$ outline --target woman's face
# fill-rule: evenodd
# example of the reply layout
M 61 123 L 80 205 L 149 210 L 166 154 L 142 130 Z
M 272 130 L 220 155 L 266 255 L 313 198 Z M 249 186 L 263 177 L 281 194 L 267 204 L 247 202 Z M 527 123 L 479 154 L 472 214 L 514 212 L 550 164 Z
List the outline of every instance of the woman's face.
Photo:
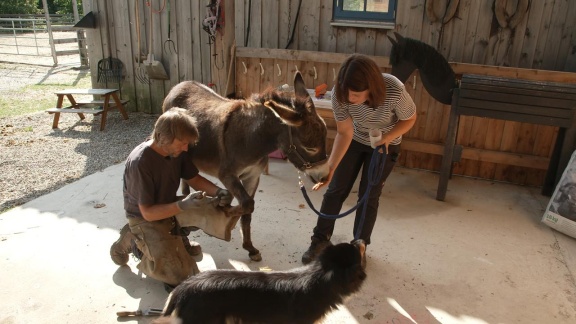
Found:
M 350 90 L 349 89 L 348 96 L 348 101 L 352 104 L 360 104 L 365 102 L 368 101 L 369 97 L 369 90 L 358 92 Z

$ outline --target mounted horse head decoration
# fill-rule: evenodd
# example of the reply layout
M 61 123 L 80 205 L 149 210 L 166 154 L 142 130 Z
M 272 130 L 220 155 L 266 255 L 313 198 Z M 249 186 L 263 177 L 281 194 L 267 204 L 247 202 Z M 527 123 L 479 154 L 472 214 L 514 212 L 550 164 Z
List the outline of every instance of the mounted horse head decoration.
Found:
M 395 32 L 396 40 L 388 36 L 393 45 L 390 56 L 390 63 L 392 66 L 391 74 L 397 77 L 401 82 L 405 82 L 415 69 L 418 69 L 424 86 L 430 95 L 441 103 L 447 104 L 451 104 L 452 98 L 452 90 L 457 87 L 457 84 L 454 71 L 447 61 L 436 49 L 429 45 L 420 41 L 410 38 L 406 38 Z
M 193 162 L 200 171 L 218 178 L 240 203 L 227 211 L 230 216 L 241 216 L 241 223 L 243 238 L 243 248 L 248 250 L 250 258 L 255 261 L 261 261 L 260 252 L 252 245 L 250 231 L 251 214 L 254 210 L 254 198 L 259 182 L 259 178 L 268 163 L 268 154 L 278 149 L 282 150 L 296 168 L 306 173 L 314 181 L 320 181 L 328 175 L 329 171 L 327 162 L 326 145 L 327 128 L 324 122 L 317 112 L 299 71 L 294 78 L 294 92 L 282 92 L 271 88 L 248 99 L 233 100 L 222 97 L 203 84 L 192 81 L 183 81 L 170 90 L 163 103 L 163 112 L 175 106 L 187 109 L 188 113 L 196 118 L 199 135 L 199 141 L 193 149 Z

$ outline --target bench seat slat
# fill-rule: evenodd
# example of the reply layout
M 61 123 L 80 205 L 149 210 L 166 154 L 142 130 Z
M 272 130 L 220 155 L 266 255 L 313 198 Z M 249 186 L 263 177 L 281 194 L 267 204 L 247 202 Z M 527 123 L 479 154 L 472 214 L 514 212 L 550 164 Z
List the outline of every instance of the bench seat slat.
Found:
M 568 119 L 556 117 L 525 114 L 519 114 L 518 112 L 500 111 L 495 111 L 483 108 L 463 107 L 459 107 L 459 111 L 462 115 L 471 116 L 491 118 L 527 123 L 561 127 L 569 127 L 572 125 L 572 121 Z
M 518 79 L 513 79 L 480 75 L 463 75 L 461 81 L 461 87 L 472 87 L 482 85 L 493 86 L 499 88 L 517 88 L 525 90 L 538 90 L 558 93 L 559 94 L 564 93 L 569 95 L 576 96 L 576 84 L 560 83 L 556 82 L 538 81 Z
M 574 93 L 558 92 L 543 90 L 529 90 L 521 88 L 514 88 L 496 85 L 474 84 L 465 83 L 461 85 L 460 89 L 462 92 L 459 96 L 469 96 L 465 93 L 469 91 L 474 91 L 489 92 L 491 96 L 497 94 L 499 94 L 520 97 L 524 97 L 532 99 L 536 99 L 540 98 L 548 100 L 550 99 L 555 100 L 563 100 L 571 104 L 572 108 L 576 99 L 576 88 Z
M 77 101 L 77 104 L 82 105 L 104 105 L 104 100 L 86 100 L 84 101 L 81 100 Z M 115 107 L 116 105 L 114 101 L 112 100 L 111 99 L 109 103 L 110 107 Z M 126 105 L 129 101 L 128 99 L 125 99 L 121 100 L 122 105 Z
M 539 106 L 521 105 L 510 103 L 503 103 L 484 101 L 479 99 L 461 98 L 460 97 L 458 110 L 461 115 L 460 108 L 487 109 L 497 116 L 497 112 L 509 112 L 521 115 L 530 115 L 544 117 L 550 117 L 564 119 L 571 121 L 574 115 L 573 111 L 566 109 L 561 109 L 549 107 L 543 108 Z M 498 116 L 493 117 L 498 119 Z
M 46 112 L 51 113 L 82 113 L 98 115 L 102 113 L 104 109 L 100 109 L 80 108 L 50 108 L 46 110 Z
M 515 105 L 520 107 L 519 111 L 522 111 L 521 106 L 531 106 L 534 110 L 539 109 L 546 115 L 548 110 L 553 109 L 564 110 L 568 111 L 572 114 L 572 110 L 576 108 L 576 101 L 572 101 L 563 99 L 536 97 L 517 94 L 509 94 L 505 93 L 460 89 L 460 100 L 465 99 L 475 99 L 485 101 L 487 106 L 496 106 L 510 104 Z

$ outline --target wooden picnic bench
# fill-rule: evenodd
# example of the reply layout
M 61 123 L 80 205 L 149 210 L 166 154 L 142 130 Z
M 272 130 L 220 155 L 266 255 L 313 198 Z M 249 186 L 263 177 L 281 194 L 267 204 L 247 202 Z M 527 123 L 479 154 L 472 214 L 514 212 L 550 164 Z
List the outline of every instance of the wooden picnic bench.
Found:
M 576 148 L 576 84 L 525 80 L 469 74 L 464 74 L 461 80 L 460 87 L 454 90 L 444 150 L 436 199 L 442 201 L 446 196 L 448 181 L 451 176 L 453 163 L 459 161 L 462 147 L 456 144 L 459 120 L 460 116 L 474 116 L 544 125 L 557 126 L 559 130 L 542 189 L 544 195 L 551 195 L 569 161 L 571 154 Z
M 121 100 L 119 96 L 119 89 L 68 89 L 55 92 L 58 97 L 57 103 L 55 108 L 50 108 L 45 111 L 50 114 L 54 114 L 53 124 L 52 128 L 58 128 L 59 119 L 61 113 L 77 113 L 81 120 L 85 118 L 84 114 L 101 115 L 100 131 L 104 130 L 106 124 L 106 120 L 108 112 L 113 109 L 118 109 L 125 120 L 129 118 L 123 106 L 130 101 L 128 100 Z M 88 95 L 99 96 L 103 99 L 85 101 L 75 100 L 74 95 Z M 64 107 L 63 106 L 65 96 L 70 103 L 70 106 Z

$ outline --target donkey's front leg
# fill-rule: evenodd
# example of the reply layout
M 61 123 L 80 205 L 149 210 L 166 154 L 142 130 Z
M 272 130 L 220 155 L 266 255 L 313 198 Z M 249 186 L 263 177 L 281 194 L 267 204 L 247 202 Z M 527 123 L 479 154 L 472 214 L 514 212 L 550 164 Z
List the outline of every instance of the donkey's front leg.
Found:
M 252 214 L 246 214 L 241 216 L 241 231 L 242 235 L 243 243 L 242 247 L 249 252 L 249 256 L 251 260 L 256 261 L 261 261 L 262 257 L 259 250 L 254 247 L 252 243 L 251 236 L 251 224 Z

